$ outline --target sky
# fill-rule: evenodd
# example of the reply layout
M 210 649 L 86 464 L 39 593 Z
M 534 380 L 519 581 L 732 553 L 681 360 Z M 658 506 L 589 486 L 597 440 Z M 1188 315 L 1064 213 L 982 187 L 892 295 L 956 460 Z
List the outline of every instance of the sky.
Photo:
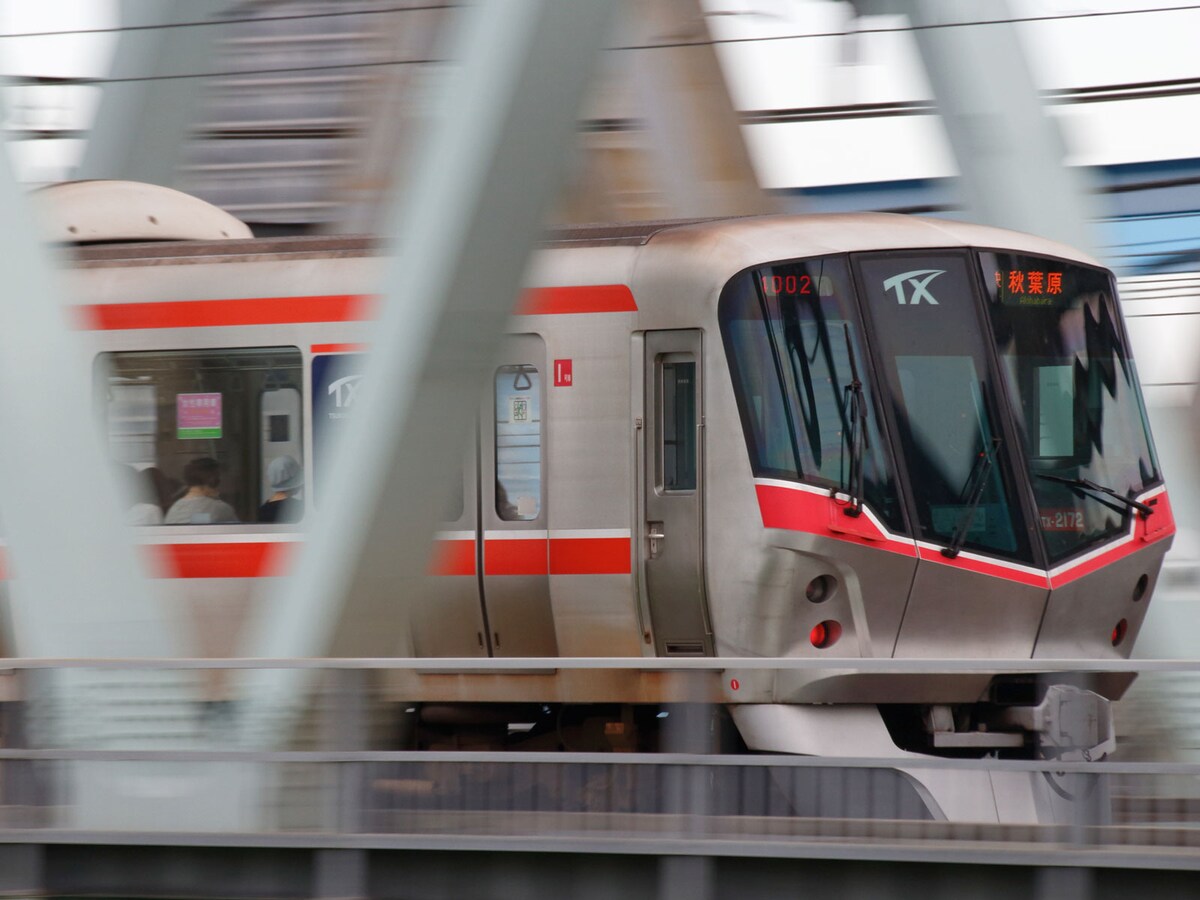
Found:
M 818 0 L 707 0 L 709 7 L 724 13 L 709 20 L 718 39 L 778 38 L 774 40 L 721 44 L 719 50 L 734 101 L 741 109 L 792 108 L 932 99 L 932 95 L 912 34 L 882 30 L 905 26 L 905 17 L 873 16 L 856 20 L 849 4 Z M 1125 0 L 1011 0 L 1013 16 L 1043 19 L 1017 25 L 1036 84 L 1044 90 L 1198 77 L 1195 51 L 1200 42 L 1200 4 Z M 762 182 L 770 188 L 937 177 L 955 174 L 953 159 L 938 120 L 932 115 L 748 127 L 746 137 Z M 1200 130 L 1189 124 L 1200 120 L 1200 96 L 1085 104 L 1051 109 L 1062 125 L 1072 164 L 1092 165 L 1200 157 Z M 1125 10 L 1134 14 L 1084 17 L 1088 14 Z M 798 34 L 832 34 L 837 36 L 788 38 Z
M 7 76 L 99 77 L 106 74 L 116 38 L 111 34 L 7 38 L 3 35 L 110 28 L 118 25 L 116 3 L 111 0 L 0 0 L 0 73 Z M 4 121 L 12 128 L 75 128 L 89 124 L 100 95 L 95 87 L 8 87 L 4 93 Z M 23 181 L 39 181 L 64 177 L 83 149 L 80 141 L 38 141 L 12 143 L 13 160 Z

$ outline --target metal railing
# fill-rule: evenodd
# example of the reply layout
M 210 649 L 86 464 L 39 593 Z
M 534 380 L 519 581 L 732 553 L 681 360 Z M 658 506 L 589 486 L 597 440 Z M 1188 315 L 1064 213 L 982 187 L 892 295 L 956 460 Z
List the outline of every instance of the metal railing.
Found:
M 295 845 L 327 843 L 334 837 L 339 846 L 479 845 L 548 849 L 640 844 L 643 851 L 722 855 L 789 856 L 815 852 L 820 846 L 858 846 L 863 853 L 976 853 L 996 857 L 1089 852 L 1101 864 L 1200 869 L 1200 766 L 1154 764 L 1076 764 L 937 759 L 898 771 L 894 760 L 833 760 L 791 757 L 426 752 L 88 751 L 5 751 L 0 752 L 0 837 L 53 841 L 66 835 L 122 833 L 126 842 L 247 840 Z M 1063 793 L 1093 799 L 1093 820 L 1048 825 L 953 822 L 933 820 L 908 778 L 934 770 L 974 775 L 1048 779 Z
M 371 749 L 404 745 L 403 732 L 417 708 L 398 701 L 386 677 L 461 679 L 463 673 L 537 679 L 556 671 L 665 673 L 694 680 L 678 684 L 703 695 L 726 686 L 730 675 L 803 670 L 948 673 L 1029 671 L 1032 661 L 790 660 L 737 659 L 193 660 L 9 660 L 0 681 L 10 684 L 0 714 L 0 841 L 47 841 L 121 836 L 123 842 L 261 842 L 287 845 L 489 847 L 792 857 L 834 852 L 873 858 L 935 858 L 1091 860 L 1085 864 L 1200 869 L 1200 762 L 1166 760 L 1161 752 L 1142 762 L 1122 746 L 1121 761 L 899 758 L 819 758 L 757 754 L 420 750 Z M 305 710 L 286 748 L 259 745 L 239 729 L 228 669 L 298 668 L 312 673 Z M 1032 788 L 1067 810 L 1065 815 L 973 821 L 940 819 L 923 786 L 939 779 L 995 794 Z M 1036 661 L 1037 672 L 1146 672 L 1200 688 L 1200 665 L 1186 661 Z M 500 723 L 499 728 L 519 731 L 530 723 Z M 179 696 L 212 698 L 182 705 Z M 1140 721 L 1118 710 L 1118 721 Z

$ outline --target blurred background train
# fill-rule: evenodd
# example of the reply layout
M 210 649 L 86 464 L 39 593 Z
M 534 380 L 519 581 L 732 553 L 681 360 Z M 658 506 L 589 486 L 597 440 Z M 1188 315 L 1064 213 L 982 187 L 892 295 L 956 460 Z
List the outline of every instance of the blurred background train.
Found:
M 543 242 L 478 409 L 478 428 L 441 515 L 422 601 L 407 633 L 394 635 L 397 655 L 470 657 L 641 656 L 1123 659 L 1137 636 L 1175 529 L 1111 272 L 1092 259 L 1058 243 L 992 228 L 890 214 L 771 217 L 562 229 Z M 94 390 L 116 470 L 130 486 L 131 521 L 169 521 L 181 495 L 218 494 L 226 513 L 192 512 L 183 524 L 146 524 L 137 530 L 165 599 L 181 611 L 193 655 L 233 655 L 264 580 L 285 573 L 321 503 L 322 448 L 354 415 L 381 262 L 368 238 L 251 238 L 242 223 L 184 194 L 99 181 L 44 190 L 52 239 L 71 244 L 70 313 L 95 352 Z M 884 718 L 894 741 L 919 751 L 1036 752 L 1011 710 L 1044 702 L 1046 686 L 1016 675 L 971 679 L 932 676 L 910 682 Z M 750 747 L 779 749 L 770 727 L 744 720 L 732 713 Z M 295 522 L 263 521 L 265 502 L 292 497 Z M 863 681 L 825 699 L 876 702 Z M 214 460 L 220 483 L 195 477 L 197 460 Z M 1127 680 L 1095 688 L 1115 699 Z

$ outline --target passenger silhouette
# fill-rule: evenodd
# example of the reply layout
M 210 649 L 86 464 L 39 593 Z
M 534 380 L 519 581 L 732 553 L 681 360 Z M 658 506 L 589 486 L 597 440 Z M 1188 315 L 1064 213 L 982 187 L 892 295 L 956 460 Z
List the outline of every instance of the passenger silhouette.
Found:
M 218 461 L 210 457 L 200 457 L 189 462 L 184 466 L 183 476 L 188 491 L 172 505 L 165 518 L 166 525 L 194 524 L 218 524 L 239 522 L 236 513 L 229 504 L 219 499 L 220 469 Z
M 139 471 L 123 464 L 116 464 L 116 472 L 121 499 L 132 504 L 125 511 L 124 518 L 125 524 L 139 526 L 162 525 L 164 519 L 162 507 L 157 503 L 152 481 L 147 480 L 145 471 Z
M 275 493 L 258 509 L 258 522 L 283 523 L 296 523 L 303 517 L 303 501 L 293 496 L 303 485 L 303 471 L 299 463 L 291 456 L 285 455 L 273 459 L 268 467 L 268 484 Z

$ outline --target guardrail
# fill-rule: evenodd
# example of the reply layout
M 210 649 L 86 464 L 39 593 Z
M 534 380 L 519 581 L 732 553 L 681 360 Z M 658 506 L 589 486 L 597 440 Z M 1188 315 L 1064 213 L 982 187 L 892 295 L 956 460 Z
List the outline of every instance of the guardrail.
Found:
M 343 871 L 326 854 L 352 853 L 351 882 L 393 852 L 550 854 L 573 860 L 596 854 L 659 858 L 893 861 L 1152 870 L 1162 873 L 1200 871 L 1200 753 L 1179 752 L 1175 761 L 1153 742 L 1167 732 L 1154 678 L 1176 685 L 1178 695 L 1200 698 L 1200 663 L 1189 661 L 964 660 L 556 659 L 87 660 L 7 659 L 0 680 L 16 682 L 0 705 L 0 892 L 23 847 L 42 860 L 59 860 L 49 848 L 90 847 L 98 880 L 52 882 L 49 862 L 30 864 L 17 887 L 69 893 L 77 889 L 123 896 L 168 889 L 170 878 L 105 882 L 100 875 L 113 870 L 103 848 L 129 847 L 160 856 L 166 874 L 198 848 L 267 854 L 263 866 L 275 866 L 282 850 L 313 853 L 312 871 Z M 563 752 L 369 749 L 404 745 L 397 732 L 416 709 L 393 702 L 395 678 L 465 681 L 512 678 L 529 683 L 567 673 L 605 678 L 644 673 L 666 681 L 682 700 L 704 704 L 728 694 L 730 679 L 773 679 L 796 671 L 820 674 L 1144 674 L 1117 715 L 1135 730 L 1125 745 L 1152 751 L 1142 760 L 1087 762 L 929 758 L 831 758 L 715 753 Z M 234 671 L 305 670 L 306 712 L 286 748 L 254 740 L 238 728 Z M 938 820 L 923 787 L 934 782 L 995 794 L 1060 797 L 1066 816 L 995 821 Z M 220 888 L 271 895 L 257 880 Z M 530 864 L 544 881 L 562 869 Z M 679 706 L 662 710 L 686 721 Z M 207 699 L 181 706 L 183 695 Z
M 383 847 L 393 846 L 492 847 L 649 852 L 784 857 L 816 853 L 822 845 L 857 846 L 866 859 L 906 851 L 1002 860 L 1018 856 L 1060 857 L 1067 852 L 1090 855 L 1093 865 L 1200 869 L 1200 766 L 1190 764 L 1080 763 L 937 759 L 896 767 L 896 760 L 673 754 L 477 753 L 465 752 L 346 752 L 2 750 L 0 754 L 0 842 L 82 840 L 144 844 L 253 841 L 298 846 Z M 986 776 L 1001 786 L 1005 779 L 1044 778 L 1063 794 L 1089 800 L 1078 821 L 1054 825 L 945 822 L 932 819 L 909 779 L 934 770 Z

